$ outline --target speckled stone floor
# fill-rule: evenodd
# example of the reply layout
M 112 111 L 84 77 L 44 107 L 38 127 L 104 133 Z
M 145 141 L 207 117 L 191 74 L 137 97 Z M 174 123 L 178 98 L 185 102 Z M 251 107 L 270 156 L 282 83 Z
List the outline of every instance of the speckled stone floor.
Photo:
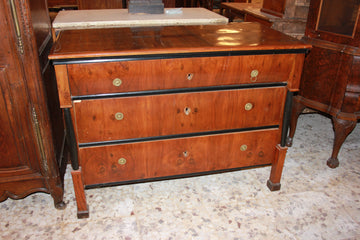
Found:
M 62 211 L 54 209 L 52 199 L 49 194 L 38 193 L 21 200 L 10 200 L 0 203 L 0 239 L 61 239 L 118 239 L 135 240 L 170 239 L 174 240 L 193 239 L 219 239 L 223 240 L 234 239 L 264 239 L 269 240 L 302 239 L 306 240 L 319 239 L 331 240 L 360 239 L 360 128 L 359 124 L 347 139 L 339 153 L 340 165 L 337 169 L 331 169 L 326 166 L 326 161 L 331 154 L 333 137 L 331 120 L 318 114 L 307 114 L 300 117 L 293 147 L 288 150 L 283 173 L 281 191 L 271 193 L 265 185 L 270 173 L 270 167 L 257 168 L 234 172 L 174 180 L 145 183 L 115 187 L 87 190 L 86 194 L 90 210 L 90 219 L 76 219 L 76 205 L 69 170 L 65 177 L 65 201 L 68 207 Z

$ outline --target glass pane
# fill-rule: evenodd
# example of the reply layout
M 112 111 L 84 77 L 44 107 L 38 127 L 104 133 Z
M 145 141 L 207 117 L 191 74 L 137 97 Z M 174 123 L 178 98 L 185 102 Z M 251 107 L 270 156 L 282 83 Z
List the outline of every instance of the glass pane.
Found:
M 352 36 L 354 30 L 356 26 L 357 17 L 360 3 L 360 0 L 323 0 L 317 30 L 329 32 L 343 35 Z

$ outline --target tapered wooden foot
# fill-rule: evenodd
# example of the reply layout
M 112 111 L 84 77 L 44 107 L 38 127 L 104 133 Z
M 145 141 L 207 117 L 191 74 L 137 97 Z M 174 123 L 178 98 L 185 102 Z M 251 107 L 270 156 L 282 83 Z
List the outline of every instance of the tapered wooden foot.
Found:
M 285 157 L 286 157 L 287 147 L 283 147 L 279 145 L 277 145 L 276 148 L 276 154 L 272 164 L 272 166 L 269 180 L 267 181 L 267 185 L 270 190 L 271 191 L 275 191 L 280 190 L 281 186 L 280 182 L 283 168 Z
M 347 120 L 339 119 L 335 117 L 332 118 L 333 124 L 335 137 L 334 140 L 333 149 L 331 157 L 327 160 L 327 165 L 331 168 L 335 168 L 339 166 L 339 161 L 337 157 L 341 147 L 348 135 L 352 132 L 356 125 L 357 121 L 355 120 Z
M 83 180 L 82 181 L 81 167 L 77 170 L 73 170 L 72 173 L 71 171 L 74 188 L 74 189 L 77 205 L 77 217 L 80 218 L 88 218 L 89 216 L 89 211 L 88 206 L 86 202 Z
M 289 130 L 289 135 L 286 140 L 286 146 L 291 147 L 293 143 L 293 137 L 294 137 L 298 119 L 299 115 L 302 113 L 305 108 L 305 107 L 303 104 L 299 102 L 298 98 L 296 96 L 294 97 L 293 98 L 293 103 L 291 113 L 290 125 Z

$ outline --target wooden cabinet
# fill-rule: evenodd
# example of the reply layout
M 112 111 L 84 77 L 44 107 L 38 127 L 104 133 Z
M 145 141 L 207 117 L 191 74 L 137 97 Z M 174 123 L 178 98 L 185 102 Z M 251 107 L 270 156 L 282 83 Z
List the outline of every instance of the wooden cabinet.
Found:
M 328 166 L 334 168 L 338 166 L 339 162 L 337 157 L 341 146 L 350 132 L 353 130 L 360 116 L 360 47 L 360 26 L 358 23 L 360 2 L 353 0 L 346 1 L 326 0 L 312 0 L 310 6 L 308 21 L 304 41 L 314 46 L 306 58 L 300 92 L 294 99 L 294 104 L 288 145 L 291 146 L 298 117 L 305 107 L 311 108 L 324 113 L 332 117 L 335 132 L 335 136 L 333 150 L 331 156 L 327 162 Z
M 52 44 L 50 21 L 48 15 L 45 1 L 23 1 L 8 0 L 3 2 L 0 12 L 0 41 L 1 45 L 0 64 L 0 123 L 1 127 L 0 136 L 0 201 L 5 200 L 9 197 L 15 199 L 22 198 L 34 192 L 43 192 L 50 193 L 57 208 L 64 208 L 63 195 L 63 181 L 64 168 L 60 169 L 64 166 L 63 149 L 64 129 L 61 112 L 58 107 L 57 91 L 54 71 L 47 58 Z
M 70 30 L 61 32 L 50 56 L 55 66 L 61 106 L 67 114 L 68 129 L 73 129 L 73 179 L 78 207 L 78 217 L 87 217 L 89 213 L 83 188 L 112 185 L 116 184 L 195 175 L 220 171 L 240 169 L 246 167 L 272 164 L 272 170 L 268 184 L 271 190 L 280 190 L 280 178 L 286 151 L 285 142 L 288 111 L 292 93 L 297 91 L 305 53 L 310 46 L 256 23 L 234 24 L 229 25 L 183 26 L 152 28 L 132 28 Z M 87 43 L 75 40 L 80 35 Z

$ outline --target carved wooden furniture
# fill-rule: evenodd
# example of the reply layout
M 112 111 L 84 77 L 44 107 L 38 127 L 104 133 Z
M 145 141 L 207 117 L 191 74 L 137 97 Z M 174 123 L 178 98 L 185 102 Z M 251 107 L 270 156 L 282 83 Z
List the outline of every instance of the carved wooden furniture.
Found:
M 354 128 L 360 115 L 360 26 L 358 23 L 360 1 L 354 0 L 344 1 L 328 0 L 312 0 L 310 6 L 308 21 L 304 40 L 314 46 L 306 58 L 299 95 L 294 98 L 294 103 L 288 145 L 291 146 L 296 127 L 298 117 L 305 107 L 311 108 L 329 115 L 332 117 L 335 132 L 335 136 L 333 150 L 331 156 L 327 162 L 329 167 L 334 168 L 338 166 L 339 162 L 337 157 L 342 144 L 348 135 Z
M 34 192 L 43 192 L 50 193 L 54 200 L 55 207 L 62 209 L 66 206 L 63 200 L 63 178 L 66 162 L 63 156 L 64 136 L 64 126 L 62 120 L 62 114 L 58 107 L 57 90 L 54 69 L 49 63 L 48 54 L 52 45 L 51 28 L 45 1 L 39 0 L 25 1 L 5 0 L 0 9 L 0 43 L 1 47 L 0 64 L 0 124 L 1 128 L 0 135 L 0 201 L 5 200 L 9 197 L 15 199 L 22 198 Z
M 280 190 L 280 179 L 286 151 L 287 115 L 285 109 L 289 107 L 292 92 L 297 91 L 305 53 L 310 46 L 256 23 L 239 23 L 224 25 L 157 27 L 151 28 L 129 28 L 74 30 L 62 31 L 49 56 L 55 66 L 61 107 L 66 111 L 68 128 L 73 130 L 73 169 L 72 174 L 78 209 L 78 217 L 87 217 L 89 212 L 86 202 L 84 188 L 103 186 L 148 180 L 197 175 L 205 173 L 239 169 L 246 167 L 271 164 L 272 168 L 268 185 L 271 190 Z

